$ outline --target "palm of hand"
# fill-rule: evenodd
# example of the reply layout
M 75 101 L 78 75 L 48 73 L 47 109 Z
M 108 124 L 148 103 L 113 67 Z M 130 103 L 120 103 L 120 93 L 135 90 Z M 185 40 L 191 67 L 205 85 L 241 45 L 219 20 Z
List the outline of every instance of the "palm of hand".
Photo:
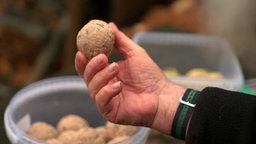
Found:
M 137 125 L 150 125 L 151 121 L 148 120 L 153 120 L 157 110 L 158 106 L 158 90 L 161 89 L 161 84 L 159 84 L 162 80 L 164 78 L 162 72 L 156 64 L 146 55 L 137 57 L 135 56 L 131 57 L 119 62 L 119 72 L 116 78 L 122 82 L 122 88 L 120 93 L 112 99 L 113 108 L 110 114 L 115 117 L 114 122 L 126 124 L 125 123 Z

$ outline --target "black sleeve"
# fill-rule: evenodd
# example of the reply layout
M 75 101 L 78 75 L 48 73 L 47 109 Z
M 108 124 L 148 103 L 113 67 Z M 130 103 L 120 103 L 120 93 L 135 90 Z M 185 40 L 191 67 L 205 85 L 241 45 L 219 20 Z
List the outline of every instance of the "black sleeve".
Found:
M 205 88 L 200 94 L 198 98 L 197 103 L 192 115 L 188 129 L 186 140 L 186 144 L 256 144 L 256 96 L 244 94 L 239 92 L 234 92 L 221 89 L 217 88 Z

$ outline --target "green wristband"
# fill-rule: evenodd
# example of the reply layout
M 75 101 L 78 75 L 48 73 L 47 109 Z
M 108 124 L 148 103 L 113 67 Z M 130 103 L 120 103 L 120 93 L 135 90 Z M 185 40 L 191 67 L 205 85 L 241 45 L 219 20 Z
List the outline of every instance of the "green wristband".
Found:
M 180 99 L 180 103 L 179 105 L 173 121 L 171 135 L 177 138 L 185 140 L 186 131 L 189 119 L 190 119 L 191 115 L 197 99 L 197 95 L 198 96 L 200 92 L 192 89 L 187 89 L 184 94 Z

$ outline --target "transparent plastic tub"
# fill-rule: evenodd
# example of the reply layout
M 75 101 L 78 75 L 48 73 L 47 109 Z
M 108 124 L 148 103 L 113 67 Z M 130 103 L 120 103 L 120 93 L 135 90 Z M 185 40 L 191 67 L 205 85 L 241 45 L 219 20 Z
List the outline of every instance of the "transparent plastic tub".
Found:
M 244 85 L 242 89 L 240 90 L 243 92 L 247 93 L 248 94 L 255 95 L 256 97 L 256 78 L 254 78 L 246 80 Z
M 170 33 L 160 32 L 147 32 L 143 33 L 138 33 L 134 35 L 132 40 L 144 48 L 155 62 L 164 70 L 165 68 L 172 67 L 176 68 L 181 74 L 177 76 L 167 76 L 174 82 L 183 85 L 183 86 L 200 90 L 208 86 L 220 87 L 225 89 L 238 91 L 243 85 L 244 81 L 243 73 L 241 69 L 240 64 L 237 58 L 228 42 L 224 40 L 219 38 L 195 34 Z M 220 79 L 202 78 L 187 77 L 183 74 L 194 68 L 202 68 L 211 71 L 216 71 L 220 72 L 224 77 Z
M 55 126 L 59 119 L 65 115 L 70 114 L 76 114 L 85 118 L 89 122 L 91 126 L 96 127 L 94 126 L 104 125 L 106 121 L 103 119 L 92 101 L 91 100 L 88 92 L 83 80 L 77 76 L 61 76 L 63 77 L 58 77 L 42 80 L 25 87 L 18 92 L 14 95 L 6 109 L 4 117 L 4 122 L 7 135 L 12 144 L 45 144 L 45 142 L 36 139 L 28 135 L 26 131 L 33 122 L 38 121 L 44 121 L 49 123 Z M 149 128 L 139 127 L 139 130 L 132 136 L 128 139 L 118 143 L 119 144 L 144 144 L 148 137 L 150 130 Z

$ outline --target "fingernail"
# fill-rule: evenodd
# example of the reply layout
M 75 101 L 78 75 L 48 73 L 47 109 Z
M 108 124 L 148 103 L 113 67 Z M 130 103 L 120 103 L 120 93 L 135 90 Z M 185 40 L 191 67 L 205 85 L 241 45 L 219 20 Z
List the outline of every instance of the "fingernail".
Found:
M 114 72 L 116 70 L 117 64 L 115 63 L 113 63 L 109 65 L 108 70 L 110 72 Z
M 103 63 L 103 58 L 100 56 L 98 56 L 96 60 L 97 64 L 99 64 Z
M 113 82 L 112 87 L 113 89 L 117 89 L 121 87 L 121 83 L 122 82 L 118 81 L 114 83 Z

